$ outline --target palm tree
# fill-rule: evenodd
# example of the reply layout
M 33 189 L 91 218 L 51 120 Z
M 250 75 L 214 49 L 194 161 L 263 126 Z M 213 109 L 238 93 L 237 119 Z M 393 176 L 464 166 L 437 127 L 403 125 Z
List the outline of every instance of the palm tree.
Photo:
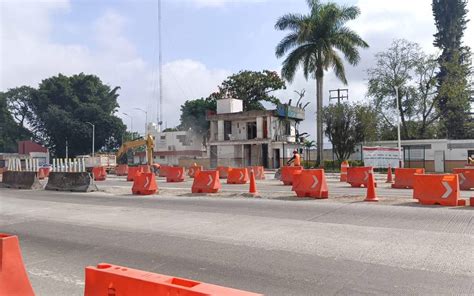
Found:
M 317 140 L 317 165 L 322 162 L 323 142 L 322 109 L 324 71 L 332 68 L 335 74 L 343 83 L 347 84 L 343 60 L 340 56 L 341 52 L 350 65 L 357 65 L 360 59 L 358 48 L 367 48 L 368 44 L 355 32 L 345 25 L 347 21 L 356 19 L 360 12 L 359 8 L 354 6 L 340 6 L 334 3 L 322 3 L 318 0 L 307 0 L 311 12 L 305 15 L 299 14 L 287 14 L 279 18 L 274 26 L 278 30 L 290 30 L 289 34 L 280 41 L 276 48 L 276 56 L 279 58 L 289 53 L 283 62 L 282 77 L 291 82 L 301 64 L 304 76 L 307 80 L 310 73 L 316 80 L 316 100 L 317 114 L 316 118 Z

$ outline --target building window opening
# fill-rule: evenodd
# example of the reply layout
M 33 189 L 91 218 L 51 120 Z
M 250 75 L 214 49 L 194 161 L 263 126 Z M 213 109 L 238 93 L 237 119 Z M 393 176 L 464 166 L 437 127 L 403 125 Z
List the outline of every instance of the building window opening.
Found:
M 247 139 L 253 139 L 257 138 L 257 127 L 256 122 L 248 122 L 247 125 Z
M 232 122 L 230 121 L 224 121 L 224 140 L 231 140 L 232 134 Z

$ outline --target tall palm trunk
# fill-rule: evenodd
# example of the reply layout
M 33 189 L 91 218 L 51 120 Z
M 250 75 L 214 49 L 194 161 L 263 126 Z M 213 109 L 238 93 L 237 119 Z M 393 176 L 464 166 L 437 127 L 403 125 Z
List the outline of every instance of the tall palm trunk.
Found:
M 323 121 L 322 116 L 323 94 L 323 69 L 319 66 L 316 71 L 316 134 L 316 141 L 317 155 L 316 164 L 321 165 L 323 161 Z

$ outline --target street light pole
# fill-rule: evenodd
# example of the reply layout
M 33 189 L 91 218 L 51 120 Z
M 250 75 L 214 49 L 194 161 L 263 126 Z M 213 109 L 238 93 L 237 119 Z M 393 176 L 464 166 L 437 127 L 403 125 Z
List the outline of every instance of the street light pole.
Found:
M 95 155 L 95 125 L 89 122 L 85 122 L 88 124 L 92 126 L 92 156 L 94 159 Z
M 398 143 L 399 161 L 399 167 L 402 168 L 403 168 L 403 164 L 401 148 L 401 141 L 400 122 L 400 115 L 399 96 L 399 86 L 395 86 L 396 97 L 397 115 L 397 135 Z
M 145 122 L 144 138 L 145 136 L 146 138 L 147 130 L 147 123 L 148 125 L 147 116 L 148 112 L 147 111 L 140 108 L 134 108 L 134 109 L 144 112 L 146 117 Z

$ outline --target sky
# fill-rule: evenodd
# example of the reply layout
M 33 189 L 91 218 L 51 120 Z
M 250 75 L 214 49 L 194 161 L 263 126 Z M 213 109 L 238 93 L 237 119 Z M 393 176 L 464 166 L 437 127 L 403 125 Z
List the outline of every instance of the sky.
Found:
M 121 86 L 117 116 L 122 118 L 129 129 L 143 133 L 146 120 L 156 122 L 158 103 L 158 0 L 29 0 L 0 0 L 0 91 L 24 85 L 35 87 L 44 79 L 58 74 L 73 75 L 81 72 L 98 75 L 110 87 Z M 179 124 L 180 107 L 185 101 L 207 96 L 217 90 L 217 86 L 228 76 L 241 70 L 274 70 L 280 72 L 282 60 L 275 57 L 275 46 L 286 34 L 275 30 L 274 25 L 278 17 L 289 12 L 304 13 L 308 11 L 305 0 L 162 0 L 163 108 L 164 126 L 173 127 Z M 431 0 L 337 0 L 338 4 L 357 5 L 361 10 L 360 18 L 347 24 L 368 42 L 371 48 L 361 51 L 361 61 L 356 67 L 346 65 L 348 85 L 342 85 L 329 70 L 324 81 L 324 100 L 328 104 L 329 89 L 348 88 L 350 101 L 366 101 L 367 70 L 374 65 L 374 54 L 388 48 L 393 39 L 402 38 L 419 43 L 427 53 L 438 53 L 432 45 L 435 29 L 431 8 Z M 302 130 L 315 135 L 315 80 L 305 80 L 300 72 L 286 90 L 275 93 L 283 103 L 297 96 L 294 91 L 306 90 L 305 100 L 311 102 L 306 111 L 306 119 L 301 126 Z M 474 48 L 474 24 L 469 22 L 464 43 Z M 474 19 L 474 0 L 470 0 L 468 18 Z M 147 110 L 147 116 L 141 111 L 134 108 Z M 123 113 L 131 115 L 133 122 L 127 117 Z

